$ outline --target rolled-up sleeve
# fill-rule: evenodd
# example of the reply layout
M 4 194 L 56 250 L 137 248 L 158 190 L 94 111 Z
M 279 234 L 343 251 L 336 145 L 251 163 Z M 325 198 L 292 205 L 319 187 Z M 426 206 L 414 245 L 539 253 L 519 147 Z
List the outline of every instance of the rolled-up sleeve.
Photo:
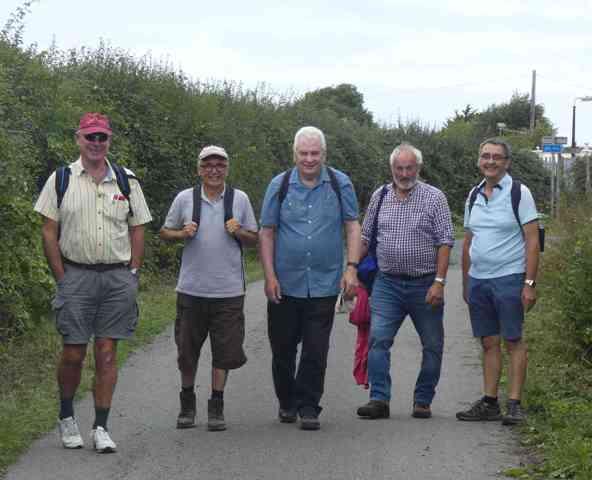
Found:
M 440 192 L 434 206 L 434 222 L 437 245 L 448 245 L 452 247 L 454 244 L 454 231 L 453 229 L 451 212 L 445 195 Z

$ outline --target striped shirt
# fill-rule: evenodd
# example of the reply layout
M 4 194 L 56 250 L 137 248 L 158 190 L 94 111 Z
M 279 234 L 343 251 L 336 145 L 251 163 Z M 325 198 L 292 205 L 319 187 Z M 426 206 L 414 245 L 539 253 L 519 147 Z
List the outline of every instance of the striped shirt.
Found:
M 454 246 L 454 239 L 451 214 L 445 195 L 439 189 L 419 181 L 404 200 L 395 194 L 392 183 L 389 185 L 379 212 L 377 239 L 377 257 L 379 269 L 383 272 L 394 275 L 406 275 L 415 277 L 436 272 L 437 262 L 437 250 L 442 245 Z M 373 193 L 362 227 L 362 239 L 370 243 L 374 219 L 382 186 Z
M 85 172 L 81 159 L 69 165 L 71 172 L 69 184 L 59 210 L 57 206 L 57 197 L 55 187 L 55 171 L 48 179 L 33 209 L 45 217 L 60 223 L 59 247 L 63 256 L 72 261 L 85 264 L 130 262 L 131 250 L 129 227 L 149 223 L 152 219 L 138 180 L 130 179 L 130 199 L 133 216 L 130 215 L 130 204 L 121 193 L 116 181 L 115 175 L 109 163 L 107 174 L 100 184 L 96 184 L 93 178 Z M 133 175 L 131 171 L 126 169 L 127 173 Z

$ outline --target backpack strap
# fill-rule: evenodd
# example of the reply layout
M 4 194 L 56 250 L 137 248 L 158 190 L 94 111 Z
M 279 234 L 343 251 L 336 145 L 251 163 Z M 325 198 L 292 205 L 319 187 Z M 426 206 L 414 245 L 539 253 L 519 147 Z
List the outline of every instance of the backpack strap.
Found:
M 286 196 L 288 191 L 290 178 L 293 170 L 293 168 L 291 168 L 284 173 L 282 179 L 279 190 L 278 191 L 278 199 L 280 207 L 281 209 L 281 206 Z
M 138 181 L 137 177 L 134 176 L 127 173 L 124 168 L 114 163 L 111 163 L 111 167 L 115 174 L 116 180 L 118 187 L 128 202 L 129 206 L 130 217 L 134 215 L 131 205 L 130 197 L 131 189 L 129 179 L 132 178 Z
M 341 191 L 339 183 L 336 177 L 336 175 L 334 169 L 330 167 L 327 167 L 327 171 L 329 176 L 331 185 L 338 199 L 340 205 L 340 209 L 341 211 L 343 207 L 342 202 Z
M 377 242 L 378 220 L 379 213 L 385 196 L 388 188 L 388 184 L 385 184 L 381 190 L 379 199 L 376 211 L 374 216 L 371 237 L 369 246 L 368 250 L 374 257 L 376 254 Z
M 68 187 L 71 173 L 71 170 L 69 166 L 61 166 L 56 170 L 55 183 L 55 188 L 57 200 L 57 208 L 60 208 L 66 191 Z
M 523 228 L 519 215 L 519 206 L 521 198 L 521 182 L 517 180 L 513 180 L 511 190 L 511 202 L 514 215 L 521 229 Z
M 200 221 L 201 205 L 201 185 L 199 181 L 193 189 L 193 204 L 192 217 L 192 221 L 198 225 L 199 225 Z
M 471 213 L 479 192 L 485 181 L 484 179 L 482 182 L 472 188 L 469 195 L 469 218 Z
M 226 223 L 229 219 L 233 218 L 233 207 L 234 195 L 235 191 L 230 185 L 226 185 L 223 202 L 224 202 L 224 222 Z

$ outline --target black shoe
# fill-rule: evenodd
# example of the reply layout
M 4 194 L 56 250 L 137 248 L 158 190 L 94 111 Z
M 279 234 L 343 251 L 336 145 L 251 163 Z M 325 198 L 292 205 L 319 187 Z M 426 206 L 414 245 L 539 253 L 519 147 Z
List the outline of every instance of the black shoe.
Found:
M 304 407 L 300 409 L 300 429 L 305 430 L 320 430 L 320 422 L 318 416 L 317 409 L 313 407 Z
M 180 391 L 180 412 L 178 416 L 177 421 L 176 428 L 181 429 L 191 428 L 195 427 L 196 405 L 196 396 L 194 392 L 186 392 Z
M 507 406 L 507 413 L 503 416 L 502 421 L 502 425 L 516 425 L 524 423 L 526 420 L 526 415 L 520 403 L 513 401 L 508 401 Z
M 373 419 L 388 418 L 390 417 L 390 411 L 388 402 L 379 400 L 370 400 L 366 405 L 362 406 L 357 409 L 357 415 L 363 418 Z
M 463 421 L 496 421 L 501 420 L 502 417 L 500 408 L 498 403 L 492 404 L 488 403 L 482 398 L 475 402 L 474 402 L 468 410 L 459 412 L 456 415 L 457 419 Z
M 280 408 L 278 413 L 278 417 L 281 423 L 295 423 L 297 419 L 297 413 L 296 409 L 291 408 L 287 409 Z
M 412 417 L 424 419 L 431 418 L 432 414 L 430 405 L 425 404 L 421 404 L 415 403 L 413 409 L 412 413 Z
M 208 400 L 208 418 L 207 427 L 208 431 L 222 431 L 226 429 L 226 426 L 223 412 L 224 404 L 223 400 L 217 398 L 213 398 Z

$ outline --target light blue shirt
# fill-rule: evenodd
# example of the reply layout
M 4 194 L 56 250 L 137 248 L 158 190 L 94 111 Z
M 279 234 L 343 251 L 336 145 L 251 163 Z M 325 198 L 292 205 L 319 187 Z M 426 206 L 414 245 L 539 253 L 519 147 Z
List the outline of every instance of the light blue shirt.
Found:
M 473 234 L 471 245 L 469 252 L 471 263 L 469 273 L 471 277 L 480 279 L 495 278 L 513 274 L 524 273 L 526 268 L 524 235 L 517 221 L 512 208 L 511 199 L 512 177 L 507 173 L 495 188 L 489 201 L 482 192 L 482 184 L 469 217 L 469 197 L 465 204 L 464 227 Z M 535 202 L 530 191 L 525 185 L 521 183 L 521 198 L 518 211 L 522 226 L 538 218 Z
M 310 188 L 301 183 L 297 169 L 292 170 L 287 194 L 280 208 L 278 196 L 283 174 L 276 176 L 269 184 L 264 199 L 261 214 L 261 227 L 276 227 L 274 255 L 274 268 L 279 281 L 282 294 L 299 298 L 332 296 L 338 294 L 343 265 L 343 221 L 358 220 L 358 203 L 352 183 L 347 175 L 334 169 L 340 187 L 342 202 L 342 210 L 337 195 L 331 185 L 327 167 L 323 166 L 319 181 L 314 187 Z

